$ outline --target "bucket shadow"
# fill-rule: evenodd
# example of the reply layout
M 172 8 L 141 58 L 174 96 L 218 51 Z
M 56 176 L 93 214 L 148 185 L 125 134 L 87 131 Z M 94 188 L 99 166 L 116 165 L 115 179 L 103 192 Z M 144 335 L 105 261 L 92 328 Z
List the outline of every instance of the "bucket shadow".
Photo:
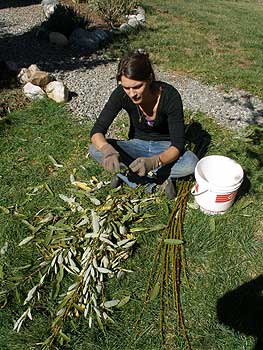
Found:
M 228 292 L 217 301 L 217 316 L 220 323 L 229 327 L 234 330 L 249 336 L 253 336 L 256 340 L 253 350 L 263 350 L 263 294 L 262 296 L 263 288 L 263 275 L 257 276 L 257 278 L 242 285 L 236 289 Z
M 234 202 L 236 202 L 242 197 L 246 194 L 249 193 L 251 187 L 251 183 L 245 171 L 244 174 L 243 181 L 236 195 Z M 261 349 L 263 350 L 263 348 Z

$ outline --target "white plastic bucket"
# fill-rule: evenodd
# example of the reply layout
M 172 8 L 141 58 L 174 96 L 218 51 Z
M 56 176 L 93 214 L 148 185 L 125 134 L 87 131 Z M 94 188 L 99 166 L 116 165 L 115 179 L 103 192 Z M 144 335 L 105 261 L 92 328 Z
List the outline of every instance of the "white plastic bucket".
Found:
M 199 160 L 195 168 L 195 176 L 196 182 L 191 192 L 195 196 L 195 200 L 202 211 L 210 215 L 217 214 L 223 214 L 233 203 L 238 190 L 242 183 L 244 174 L 242 167 L 235 161 L 227 157 L 219 155 L 210 155 Z

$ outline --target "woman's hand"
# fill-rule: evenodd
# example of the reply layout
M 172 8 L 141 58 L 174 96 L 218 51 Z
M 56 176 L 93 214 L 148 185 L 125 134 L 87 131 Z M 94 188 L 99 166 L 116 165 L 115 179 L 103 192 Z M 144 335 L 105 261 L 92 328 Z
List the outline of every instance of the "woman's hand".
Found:
M 134 160 L 129 166 L 132 171 L 136 173 L 140 176 L 144 176 L 148 174 L 148 172 L 159 167 L 160 165 L 159 155 L 155 155 L 157 156 L 147 157 L 140 157 Z
M 134 160 L 129 166 L 132 171 L 137 173 L 139 176 L 143 176 L 147 175 L 148 172 L 161 166 L 169 163 L 174 162 L 178 159 L 180 155 L 180 151 L 174 146 L 170 146 L 168 149 L 161 153 L 157 155 L 150 157 L 140 157 Z
M 100 150 L 103 154 L 103 158 L 102 165 L 106 171 L 107 170 L 111 172 L 111 173 L 115 173 L 119 171 L 120 169 L 119 157 L 119 153 L 114 149 L 114 147 L 107 143 L 100 148 Z

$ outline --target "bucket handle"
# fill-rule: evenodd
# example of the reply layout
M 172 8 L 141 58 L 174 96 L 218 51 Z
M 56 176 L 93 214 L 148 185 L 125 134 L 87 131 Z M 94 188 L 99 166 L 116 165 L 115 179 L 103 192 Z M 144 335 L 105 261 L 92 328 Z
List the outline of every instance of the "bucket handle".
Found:
M 208 189 L 206 189 L 203 191 L 199 193 L 196 193 L 195 190 L 195 186 L 193 186 L 193 188 L 191 190 L 191 194 L 194 196 L 198 196 L 208 191 Z

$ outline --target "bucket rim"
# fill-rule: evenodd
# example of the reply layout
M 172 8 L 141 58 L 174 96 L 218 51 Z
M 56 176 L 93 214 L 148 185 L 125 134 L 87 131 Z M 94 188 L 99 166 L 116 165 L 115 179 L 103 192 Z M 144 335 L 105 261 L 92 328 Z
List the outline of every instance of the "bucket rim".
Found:
M 242 183 L 244 179 L 244 171 L 241 165 L 235 160 L 229 157 L 221 155 L 209 155 L 202 158 L 197 162 L 194 173 L 195 173 L 195 178 L 197 182 L 197 178 L 208 185 L 207 187 L 209 191 L 210 189 L 211 191 L 211 187 L 215 190 L 219 190 L 219 191 L 223 189 L 225 190 L 229 189 L 229 191 L 232 191 L 238 189 Z M 229 186 L 228 185 L 220 186 L 214 182 L 208 181 L 201 176 L 198 172 L 200 165 L 201 164 L 209 158 L 218 158 L 233 162 L 235 163 L 235 167 L 236 165 L 239 169 L 240 173 L 240 179 Z

